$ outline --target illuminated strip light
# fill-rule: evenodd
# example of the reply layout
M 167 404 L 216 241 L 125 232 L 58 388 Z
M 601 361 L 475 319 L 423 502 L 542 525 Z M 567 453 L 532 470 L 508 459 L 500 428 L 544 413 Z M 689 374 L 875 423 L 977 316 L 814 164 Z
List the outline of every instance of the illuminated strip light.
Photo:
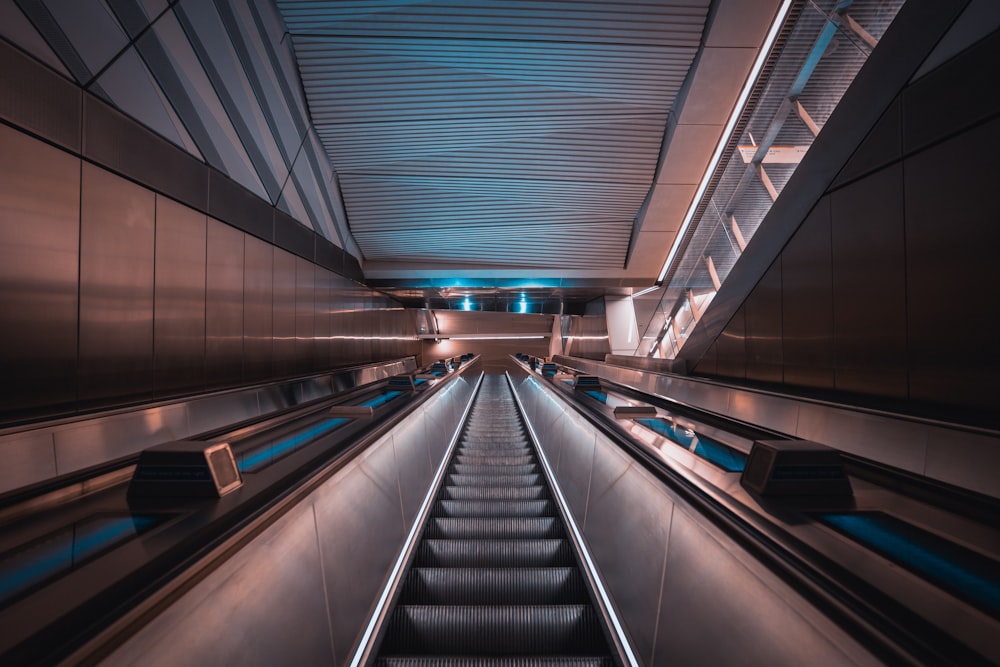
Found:
M 784 0 L 771 26 L 767 36 L 723 132 L 712 158 L 672 245 L 671 249 L 656 282 L 661 285 L 673 262 L 703 196 L 713 176 L 737 122 L 756 83 L 761 70 L 768 57 L 783 23 L 793 3 L 793 0 Z
M 577 340 L 606 340 L 610 337 L 608 335 L 600 336 L 574 336 L 570 335 L 572 336 L 567 336 L 568 339 Z
M 300 338 L 304 340 L 376 340 L 399 341 L 413 341 L 419 339 L 415 336 L 358 336 L 334 335 L 332 336 L 318 336 L 314 338 Z
M 660 289 L 661 285 L 654 285 L 644 289 L 631 295 L 633 299 L 634 298 L 639 297 L 652 292 L 658 289 Z
M 565 519 L 571 530 L 598 594 L 617 635 L 621 647 L 630 666 L 638 667 L 639 663 L 636 658 L 623 628 L 588 550 L 571 512 L 567 509 L 564 513 Z M 509 373 L 505 371 L 508 382 L 528 429 L 553 490 L 561 507 L 568 508 L 569 506 L 558 485 L 551 467 L 531 423 L 516 391 Z M 530 381 L 541 391 L 541 386 L 534 377 L 529 377 Z M 544 391 L 542 393 L 550 400 L 555 400 Z
M 543 335 L 499 335 L 501 336 L 487 335 L 478 336 L 474 335 L 467 336 L 438 336 L 442 339 L 459 340 L 513 340 L 536 339 L 542 339 L 548 336 Z
M 397 558 L 393 568 L 351 662 L 349 667 L 358 667 L 368 656 L 369 646 L 390 594 L 393 590 L 413 544 L 422 527 L 439 487 L 472 406 L 480 385 L 483 381 L 484 373 L 480 373 L 476 386 L 459 422 L 437 471 Z M 457 383 L 452 383 L 440 396 L 440 401 L 453 390 Z

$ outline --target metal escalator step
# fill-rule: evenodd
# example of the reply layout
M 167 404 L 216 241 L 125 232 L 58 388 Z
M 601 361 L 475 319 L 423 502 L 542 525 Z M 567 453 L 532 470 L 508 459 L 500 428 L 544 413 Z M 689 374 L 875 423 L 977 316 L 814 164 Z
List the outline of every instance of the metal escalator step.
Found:
M 411 570 L 403 585 L 400 604 L 509 605 L 583 604 L 589 602 L 582 576 L 576 567 L 559 567 L 555 568 L 415 568 Z
M 459 463 L 481 463 L 484 461 L 494 461 L 502 463 L 534 463 L 535 459 L 530 450 L 520 449 L 503 450 L 495 453 L 491 452 L 471 452 L 459 449 L 455 456 L 455 460 Z
M 423 537 L 433 539 L 471 539 L 475 538 L 488 539 L 528 539 L 561 538 L 565 536 L 561 521 L 554 517 L 492 517 L 460 518 L 434 517 L 429 519 Z
M 438 499 L 469 500 L 537 500 L 551 498 L 545 486 L 537 485 L 533 486 L 444 486 L 439 493 Z
M 424 539 L 419 543 L 413 567 L 555 567 L 576 565 L 569 542 L 563 539 L 527 539 L 513 540 L 452 539 L 448 540 Z
M 532 517 L 553 516 L 557 513 L 552 502 L 548 500 L 514 501 L 492 500 L 437 500 L 432 509 L 431 516 L 438 517 Z
M 534 486 L 543 483 L 541 474 L 515 475 L 477 475 L 447 474 L 446 484 L 456 486 Z
M 374 663 L 375 667 L 565 667 L 614 667 L 611 657 L 591 657 L 577 656 L 569 657 L 553 656 L 531 657 L 477 657 L 431 656 L 400 656 L 380 658 Z
M 391 616 L 383 652 L 389 654 L 432 653 L 459 655 L 522 655 L 526 654 L 557 655 L 594 655 L 606 651 L 604 638 L 596 613 L 590 605 L 518 606 L 404 605 L 398 605 Z
M 461 453 L 477 452 L 488 453 L 505 453 L 513 451 L 520 451 L 524 449 L 527 443 L 526 439 L 514 439 L 506 438 L 487 441 L 483 439 L 464 440 L 460 441 L 460 449 Z
M 463 463 L 453 463 L 448 471 L 455 474 L 489 475 L 496 474 L 533 474 L 539 472 L 538 465 L 534 463 L 518 464 L 498 464 L 482 462 L 473 464 Z

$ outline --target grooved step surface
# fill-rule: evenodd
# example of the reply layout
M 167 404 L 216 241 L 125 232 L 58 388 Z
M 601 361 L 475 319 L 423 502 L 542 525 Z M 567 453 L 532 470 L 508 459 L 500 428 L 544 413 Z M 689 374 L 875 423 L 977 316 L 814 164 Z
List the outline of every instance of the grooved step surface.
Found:
M 481 517 L 463 518 L 435 517 L 430 519 L 425 530 L 424 537 L 434 539 L 467 539 L 471 538 L 492 539 L 524 538 L 528 539 L 559 538 L 564 537 L 562 523 L 554 517 Z
M 415 565 L 420 566 L 447 567 L 546 567 L 576 565 L 568 541 L 561 539 L 509 540 L 453 539 L 449 540 L 433 539 L 425 539 L 418 545 Z
M 531 486 L 505 487 L 501 486 L 444 486 L 439 495 L 439 499 L 472 500 L 532 500 L 547 499 L 549 496 L 546 488 L 541 485 Z
M 414 568 L 405 582 L 401 599 L 402 604 L 502 605 L 557 604 L 587 603 L 589 600 L 580 571 L 574 567 L 547 568 Z
M 440 500 L 434 503 L 431 516 L 464 517 L 531 517 L 552 516 L 556 510 L 550 500 L 513 501 L 497 500 Z
M 392 615 L 385 650 L 389 652 L 428 652 L 447 654 L 485 653 L 491 655 L 536 654 L 589 655 L 603 648 L 603 637 L 596 614 L 590 605 L 485 606 L 447 605 L 398 605 Z
M 382 658 L 374 663 L 376 667 L 535 667 L 613 667 L 613 661 L 607 657 L 485 657 L 481 658 L 442 656 L 433 656 L 429 657 L 392 657 Z
M 448 474 L 446 481 L 448 485 L 463 486 L 533 486 L 544 483 L 541 475 L 537 474 L 515 475 L 478 475 Z
M 398 600 L 379 633 L 378 659 L 373 664 L 385 667 L 608 667 L 612 666 L 606 631 L 594 607 L 560 515 L 504 376 L 485 376 L 470 413 L 399 590 Z

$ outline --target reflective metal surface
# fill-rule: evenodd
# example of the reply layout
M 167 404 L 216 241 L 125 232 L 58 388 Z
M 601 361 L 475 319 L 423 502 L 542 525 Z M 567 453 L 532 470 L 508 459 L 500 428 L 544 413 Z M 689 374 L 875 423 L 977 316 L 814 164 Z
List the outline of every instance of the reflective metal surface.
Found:
M 249 380 L 265 378 L 270 376 L 272 363 L 273 281 L 273 251 L 272 246 L 250 235 L 246 235 L 244 243 L 244 279 L 243 364 L 245 378 Z
M 563 413 L 563 421 L 577 423 L 576 429 L 590 432 L 595 444 L 590 460 L 591 448 L 574 448 L 578 437 L 564 441 L 557 481 L 564 491 L 572 486 L 588 489 L 589 500 L 584 532 L 589 547 L 641 660 L 646 664 L 714 665 L 719 664 L 824 665 L 881 664 L 852 638 L 804 601 L 800 596 L 725 535 L 697 516 L 686 502 L 633 461 L 574 410 L 563 406 L 541 382 L 529 379 L 517 384 L 516 390 L 534 425 L 551 421 L 553 412 Z M 547 456 L 552 443 L 535 427 Z M 579 459 L 567 466 L 567 457 Z
M 162 196 L 156 196 L 156 232 L 154 296 L 154 387 L 158 394 L 204 385 L 205 379 L 206 261 L 206 216 Z
M 0 430 L 0 453 L 7 465 L 0 466 L 0 494 L 91 466 L 105 463 L 166 441 L 185 438 L 235 422 L 290 407 L 304 400 L 334 393 L 402 373 L 413 372 L 416 368 L 415 360 L 411 357 L 320 376 L 215 393 L 127 411 L 115 411 L 86 418 L 68 419 L 42 426 Z
M 105 402 L 125 396 L 134 403 L 152 395 L 153 345 L 154 246 L 154 221 L 155 199 L 152 192 L 84 162 L 82 170 L 80 265 L 79 396 L 83 402 Z
M 557 362 L 618 383 L 788 435 L 822 443 L 859 456 L 991 496 L 1000 497 L 1000 479 L 993 473 L 1000 465 L 1000 433 L 858 409 L 848 406 L 803 399 L 794 396 L 730 386 L 720 382 L 672 375 L 647 373 L 584 359 L 557 357 Z
M 77 324 L 80 172 L 78 159 L 0 124 L 0 218 L 0 334 L 3 380 L 0 385 L 0 414 L 15 414 L 41 405 L 71 403 L 76 397 Z
M 348 664 L 396 556 L 444 452 L 428 457 L 428 443 L 450 441 L 478 378 L 478 368 L 470 367 L 429 400 L 332 476 L 219 567 L 178 597 L 172 604 L 124 642 L 101 664 L 128 665 L 143 662 L 160 665 L 191 664 Z
M 273 291 L 272 295 L 273 313 L 272 325 L 273 329 L 272 366 L 273 376 L 280 377 L 294 374 L 295 334 L 295 317 L 296 299 L 295 295 L 296 257 L 281 249 L 273 248 Z
M 295 372 L 300 373 L 314 367 L 314 359 L 317 343 L 314 337 L 315 281 L 314 264 L 297 256 L 295 272 L 295 341 L 294 345 L 295 357 Z
M 244 278 L 244 233 L 209 217 L 207 233 L 206 306 L 205 336 L 206 375 L 210 385 L 223 385 L 238 382 L 242 379 Z

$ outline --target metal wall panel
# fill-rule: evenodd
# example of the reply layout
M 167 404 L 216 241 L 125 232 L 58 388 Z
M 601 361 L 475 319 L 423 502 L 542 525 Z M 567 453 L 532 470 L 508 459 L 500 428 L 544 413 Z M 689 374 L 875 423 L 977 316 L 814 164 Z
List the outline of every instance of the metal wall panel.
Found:
M 80 163 L 78 159 L 0 124 L 0 229 L 0 351 L 3 380 L 0 384 L 0 415 L 18 416 L 21 411 L 36 406 L 68 404 L 76 398 L 77 324 L 80 176 Z
M 834 382 L 832 278 L 830 200 L 826 197 L 821 200 L 790 241 L 781 255 L 782 279 L 782 356 L 785 384 L 832 389 Z
M 996 254 L 1000 244 L 1000 234 L 992 194 L 1000 181 L 1000 166 L 995 155 L 1000 141 L 1000 119 L 996 119 L 905 160 L 907 302 L 907 332 L 909 348 L 909 389 L 911 398 L 984 410 L 995 415 L 1000 405 L 996 384 L 1000 371 L 1000 349 L 997 344 L 996 312 L 997 300 Z
M 741 306 L 726 326 L 716 342 L 717 356 L 716 362 L 718 375 L 725 377 L 742 378 L 746 377 L 746 347 L 745 324 L 745 307 Z
M 270 376 L 272 368 L 273 305 L 272 301 L 273 281 L 273 249 L 269 244 L 247 234 L 245 238 L 244 280 L 243 345 L 244 379 L 249 380 L 263 379 Z
M 80 149 L 81 91 L 75 84 L 34 60 L 3 40 L 0 41 L 0 117 L 27 129 L 55 143 L 76 151 Z
M 154 390 L 159 395 L 182 389 L 192 389 L 205 384 L 205 297 L 206 275 L 206 215 L 157 194 L 156 201 L 156 230 L 154 300 Z
M 295 337 L 294 348 L 295 362 L 294 367 L 296 373 L 304 373 L 314 368 L 314 359 L 316 347 L 314 310 L 315 306 L 315 265 L 299 256 L 295 258 Z
M 292 375 L 294 371 L 295 337 L 295 304 L 296 256 L 275 247 L 273 253 L 273 376 L 279 377 Z
M 81 402 L 105 401 L 115 398 L 137 401 L 150 397 L 152 390 L 153 344 L 154 250 L 154 220 L 155 198 L 152 192 L 85 162 L 82 173 L 80 266 L 79 395 Z
M 773 263 L 754 289 L 745 303 L 746 360 L 746 379 L 770 382 L 782 382 L 782 337 L 781 287 L 782 283 L 781 264 L 779 259 Z
M 833 317 L 836 361 L 835 383 L 838 390 L 901 398 L 907 395 L 906 310 L 902 164 L 898 163 L 834 192 L 831 197 L 832 233 Z
M 317 266 L 315 270 L 315 305 L 314 309 L 315 361 L 315 368 L 325 369 L 331 367 L 331 311 L 333 295 L 333 275 L 330 271 Z
M 244 276 L 244 233 L 209 217 L 207 231 L 206 309 L 206 376 L 209 384 L 218 385 L 235 383 L 242 380 Z

